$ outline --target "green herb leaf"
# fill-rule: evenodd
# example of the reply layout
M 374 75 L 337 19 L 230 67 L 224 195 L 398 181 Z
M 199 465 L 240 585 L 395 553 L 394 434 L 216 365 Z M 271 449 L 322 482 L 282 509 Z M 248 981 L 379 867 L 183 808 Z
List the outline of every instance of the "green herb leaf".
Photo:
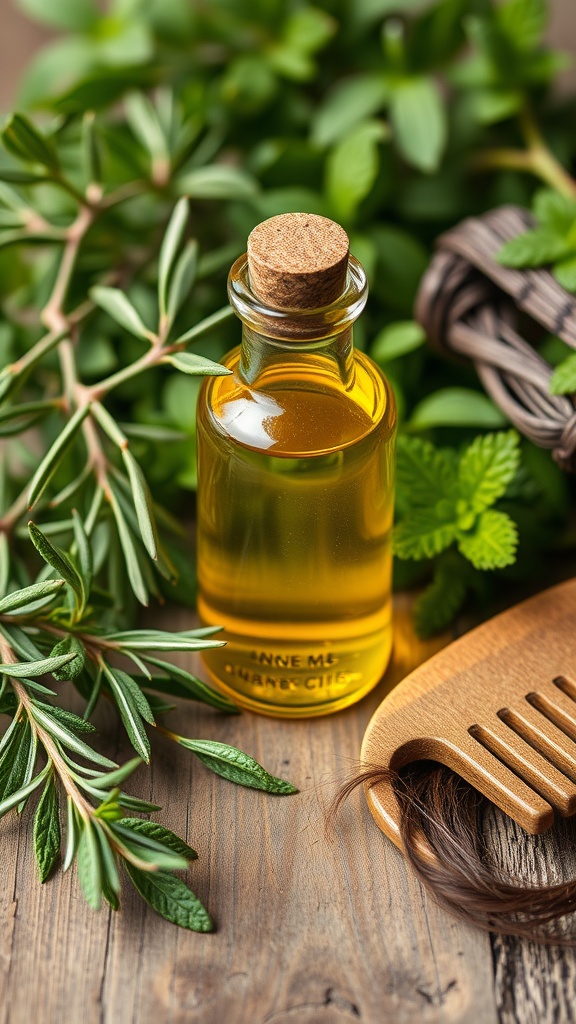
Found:
M 101 880 L 102 894 L 115 911 L 119 909 L 119 901 L 118 897 L 121 889 L 121 884 L 117 866 L 117 861 L 116 854 L 110 845 L 108 837 L 101 828 L 96 827 L 95 831 L 100 850 L 101 874 Z
M 51 651 L 51 657 L 54 658 L 71 653 L 75 656 L 66 662 L 61 668 L 52 669 L 52 676 L 59 681 L 76 680 L 84 668 L 86 660 L 86 654 L 83 645 L 79 639 L 74 636 L 69 635 L 57 643 Z
M 164 846 L 173 852 L 189 860 L 194 860 L 198 856 L 195 850 L 173 832 L 158 823 L 137 818 L 123 818 L 118 821 L 118 824 L 136 833 L 147 837 Z
M 503 495 L 518 469 L 520 461 L 519 438 L 515 430 L 503 433 L 491 434 L 477 437 L 468 448 L 461 459 L 458 474 L 461 495 L 475 512 L 480 512 L 492 505 Z
M 20 114 L 13 114 L 2 130 L 2 140 L 6 149 L 22 160 L 36 164 L 42 164 L 52 172 L 59 172 L 59 162 L 56 150 L 52 142 L 39 132 L 28 118 Z
M 558 260 L 570 254 L 570 245 L 567 239 L 549 228 L 544 227 L 531 230 L 510 240 L 503 245 L 496 257 L 499 263 L 515 268 L 538 267 Z
M 33 678 L 44 674 L 51 673 L 70 662 L 75 655 L 72 653 L 67 653 L 59 656 L 44 658 L 38 661 L 11 664 L 11 663 L 0 664 L 0 674 L 4 674 L 16 678 L 21 678 L 29 676 Z
M 3 755 L 0 785 L 0 796 L 3 800 L 11 796 L 14 792 L 18 791 L 31 780 L 27 777 L 27 768 L 31 759 L 31 751 L 36 749 L 35 741 L 28 721 L 24 721 L 20 726 L 16 726 L 13 736 Z
M 389 87 L 383 75 L 376 74 L 363 74 L 338 81 L 330 90 L 325 99 L 313 116 L 311 131 L 311 142 L 320 147 L 331 145 L 350 133 L 361 122 L 375 114 L 382 108 L 389 95 Z
M 414 559 L 431 558 L 447 548 L 456 538 L 457 528 L 454 506 L 447 501 L 439 502 L 437 507 L 415 508 L 396 526 L 393 537 L 393 550 L 398 557 L 404 559 L 410 558 Z
M 96 827 L 89 822 L 84 822 L 79 838 L 76 855 L 79 881 L 85 898 L 90 907 L 95 910 L 100 909 L 102 893 L 102 869 L 99 843 L 95 831 Z
M 134 886 L 147 903 L 165 919 L 181 927 L 197 932 L 208 932 L 213 930 L 213 924 L 207 912 L 195 894 L 178 878 L 164 871 L 153 872 L 143 872 L 126 862 L 126 869 Z
M 74 413 L 66 425 L 45 455 L 31 481 L 28 497 L 29 509 L 31 509 L 43 492 L 56 471 L 79 431 L 81 426 L 89 411 L 89 406 L 85 405 Z
M 72 509 L 72 513 L 75 544 L 78 555 L 78 562 L 85 595 L 89 595 L 92 583 L 93 569 L 93 562 L 91 546 L 85 530 L 84 525 L 76 509 Z
M 78 716 L 72 712 L 53 704 L 45 704 L 39 701 L 35 701 L 36 706 L 43 710 L 48 714 L 76 732 L 85 733 L 91 733 L 95 732 L 95 728 L 93 724 Z
M 419 507 L 427 508 L 430 504 L 445 499 L 457 501 L 457 473 L 454 461 L 447 452 L 436 448 L 429 442 L 418 438 L 399 436 L 397 446 L 396 487 L 400 506 L 404 509 Z
M 122 327 L 135 336 L 150 341 L 153 337 L 152 332 L 145 326 L 140 316 L 125 294 L 118 289 L 104 286 L 94 286 L 89 293 L 92 300 Z
M 515 560 L 518 537 L 517 528 L 511 517 L 504 513 L 490 509 L 479 516 L 474 531 L 468 534 L 459 535 L 458 546 L 460 551 L 478 570 L 490 570 L 503 567 L 512 564 Z
M 419 348 L 425 343 L 426 335 L 422 326 L 414 321 L 400 321 L 389 325 L 382 329 L 373 341 L 370 351 L 370 355 L 377 363 L 384 364 Z
M 154 513 L 153 503 L 147 482 L 137 461 L 128 448 L 123 448 L 122 457 L 127 470 L 131 486 L 135 509 L 142 539 L 151 558 L 158 559 L 158 536 Z
M 556 235 L 564 236 L 568 234 L 576 222 L 576 201 L 552 189 L 546 188 L 537 191 L 533 199 L 532 208 L 539 223 Z
M 115 787 L 127 778 L 143 763 L 141 757 L 134 757 L 112 772 L 104 775 L 99 775 L 91 784 L 97 788 L 107 789 Z
M 423 399 L 415 408 L 408 425 L 411 430 L 426 430 L 434 427 L 447 426 L 470 426 L 491 429 L 500 427 L 506 424 L 506 418 L 499 408 L 486 395 L 471 389 L 455 388 L 442 388 Z
M 108 768 L 117 768 L 116 763 L 108 758 L 103 756 L 85 743 L 52 714 L 52 709 L 49 713 L 35 703 L 31 709 L 32 716 L 57 739 L 66 747 L 90 761 Z
M 551 394 L 570 394 L 576 391 L 576 353 L 573 353 L 561 362 L 555 369 L 550 379 L 549 387 Z
M 161 315 L 166 315 L 168 303 L 168 286 L 189 215 L 189 205 L 187 197 L 183 197 L 177 202 L 167 227 L 160 251 L 158 273 L 158 292 Z
M 164 160 L 167 156 L 167 141 L 156 109 L 147 96 L 140 92 L 132 91 L 125 98 L 124 102 L 128 122 L 134 133 L 154 160 L 160 159 Z
M 379 156 L 378 145 L 386 136 L 386 131 L 382 123 L 374 121 L 367 121 L 361 124 L 339 142 L 329 155 L 326 167 L 326 190 L 336 216 L 344 220 L 349 220 L 353 217 L 359 205 L 368 195 L 375 183 L 379 167 Z
M 571 292 L 576 292 L 576 255 L 573 255 L 568 258 L 555 263 L 553 270 L 553 275 L 562 287 Z
M 225 322 L 233 316 L 233 310 L 231 306 L 226 306 L 202 320 L 176 339 L 175 344 L 187 344 L 202 337 L 216 327 Z
M 122 670 L 114 667 L 110 669 L 118 681 L 129 691 L 136 706 L 140 714 L 148 724 L 154 725 L 155 723 L 151 708 L 146 697 L 138 685 L 132 678 L 132 677 Z
M 54 568 L 57 572 L 71 587 L 83 604 L 84 600 L 84 589 L 81 577 L 65 553 L 51 543 L 45 535 L 31 520 L 28 524 L 29 532 L 32 542 L 44 560 Z
M 447 628 L 463 604 L 468 590 L 465 575 L 453 561 L 445 561 L 439 560 L 435 568 L 433 581 L 429 585 L 418 597 L 414 610 L 414 618 L 416 630 L 420 637 L 427 638 Z
M 144 685 L 151 689 L 186 699 L 194 699 L 228 713 L 240 713 L 240 709 L 226 697 L 210 687 L 195 676 L 180 667 L 148 655 L 146 660 L 150 663 L 163 670 L 168 675 L 167 679 L 156 676 L 148 683 L 144 679 Z
M 223 165 L 214 164 L 208 167 L 199 167 L 183 175 L 178 182 L 180 192 L 188 196 L 192 199 L 233 199 L 237 201 L 251 198 L 258 193 L 258 185 L 254 178 L 245 171 L 229 165 Z
M 515 47 L 523 51 L 530 51 L 539 43 L 548 21 L 548 6 L 545 0 L 508 0 L 497 10 L 497 17 L 499 24 L 510 39 Z
M 148 603 L 148 594 L 141 565 L 132 536 L 121 507 L 112 489 L 109 498 L 117 526 L 120 542 L 124 556 L 128 575 L 133 592 L 137 598 L 145 607 Z
M 34 790 L 40 786 L 51 768 L 49 763 L 39 775 L 34 778 L 26 785 L 17 791 L 8 796 L 0 802 L 0 818 L 17 806 L 27 800 Z
M 198 267 L 198 244 L 196 240 L 190 240 L 186 245 L 176 264 L 168 291 L 167 308 L 168 318 L 172 321 L 188 297 L 197 275 Z
M 135 697 L 133 686 L 129 685 L 126 680 L 131 678 L 125 674 L 104 664 L 104 671 L 111 689 L 119 708 L 121 718 L 133 747 L 141 758 L 148 764 L 150 759 L 150 743 L 142 719 L 139 701 Z
M 86 177 L 89 184 L 102 182 L 102 166 L 99 147 L 95 129 L 95 114 L 91 111 L 87 111 L 82 120 L 82 149 L 83 161 Z
M 0 599 L 0 614 L 4 614 L 15 611 L 40 598 L 51 597 L 57 593 L 64 584 L 64 580 L 50 580 L 35 584 L 18 591 L 15 591 Z
M 59 805 L 58 794 L 52 774 L 48 780 L 39 801 L 34 820 L 34 830 L 33 835 L 35 852 L 41 884 L 47 880 L 57 860 L 60 851 L 61 835 L 59 815 Z
M 185 352 L 168 355 L 162 361 L 171 364 L 177 369 L 184 373 L 191 375 L 207 375 L 216 376 L 229 375 L 232 371 L 226 367 L 202 356 Z
M 286 795 L 299 792 L 292 784 L 269 774 L 262 766 L 246 753 L 226 744 L 210 740 L 193 740 L 178 736 L 178 742 L 186 748 L 192 750 L 201 761 L 216 774 L 237 784 L 279 795 Z
M 80 829 L 77 816 L 72 799 L 68 795 L 67 800 L 67 831 L 66 850 L 62 869 L 65 873 L 71 867 L 77 850 L 78 842 L 80 835 Z
M 393 131 L 393 137 L 401 153 L 409 163 L 427 173 L 437 170 L 446 144 L 447 126 L 445 110 L 435 82 L 430 77 L 404 79 L 395 84 L 390 96 L 390 114 Z

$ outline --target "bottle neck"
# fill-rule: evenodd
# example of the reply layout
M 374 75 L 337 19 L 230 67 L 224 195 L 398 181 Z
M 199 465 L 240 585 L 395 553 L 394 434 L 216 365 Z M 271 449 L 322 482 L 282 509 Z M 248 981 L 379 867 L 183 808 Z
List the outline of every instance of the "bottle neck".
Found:
M 354 370 L 353 347 L 353 334 L 351 326 L 339 333 L 320 340 L 304 342 L 294 342 L 265 335 L 244 324 L 243 328 L 240 360 L 238 370 L 240 377 L 250 386 L 255 387 L 275 377 L 277 368 L 282 368 L 282 377 L 304 378 L 309 375 L 336 378 L 345 388 L 353 384 Z
M 316 309 L 275 309 L 267 306 L 251 291 L 247 259 L 244 255 L 232 267 L 229 278 L 229 296 L 231 304 L 243 323 L 243 331 L 239 372 L 243 380 L 252 387 L 257 387 L 280 377 L 303 381 L 310 376 L 331 378 L 346 388 L 352 384 L 354 375 L 353 340 L 353 324 L 365 306 L 367 295 L 366 276 L 359 262 L 350 256 L 345 288 L 341 296 L 330 305 Z

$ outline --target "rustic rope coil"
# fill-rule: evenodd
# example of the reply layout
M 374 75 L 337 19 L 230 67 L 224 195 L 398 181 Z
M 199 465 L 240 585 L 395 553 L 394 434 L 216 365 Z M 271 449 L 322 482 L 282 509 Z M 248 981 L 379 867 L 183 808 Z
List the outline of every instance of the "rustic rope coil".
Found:
M 415 316 L 425 329 L 432 344 L 441 351 L 455 353 L 471 359 L 487 392 L 515 426 L 538 446 L 552 450 L 553 457 L 564 470 L 576 470 L 576 405 L 572 397 L 549 394 L 549 385 L 552 368 L 517 331 L 518 314 L 521 310 L 543 327 L 576 349 L 576 298 L 565 291 L 547 270 L 516 270 L 501 266 L 496 260 L 497 253 L 505 242 L 534 225 L 533 219 L 525 209 L 506 205 L 481 217 L 468 219 L 439 238 L 438 249 L 422 281 L 416 303 Z

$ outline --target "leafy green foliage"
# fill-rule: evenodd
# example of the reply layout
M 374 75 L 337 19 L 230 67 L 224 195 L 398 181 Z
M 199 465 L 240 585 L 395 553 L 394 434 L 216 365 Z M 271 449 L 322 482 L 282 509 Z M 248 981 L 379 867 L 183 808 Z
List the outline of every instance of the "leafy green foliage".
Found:
M 499 261 L 505 265 L 520 268 L 552 265 L 552 272 L 561 285 L 570 291 L 576 292 L 576 194 L 572 197 L 560 194 L 550 189 L 545 189 L 536 193 L 533 203 L 533 210 L 538 226 L 512 239 L 503 246 L 498 255 Z
M 430 559 L 456 543 L 461 554 L 479 570 L 503 568 L 514 561 L 518 538 L 517 527 L 508 514 L 491 508 L 503 496 L 518 470 L 520 460 L 519 439 L 514 431 L 477 437 L 457 459 L 416 438 L 402 437 L 398 452 L 399 501 L 404 513 L 394 534 L 394 549 L 399 558 Z M 430 604 L 436 600 L 436 620 L 444 624 L 461 603 L 463 592 L 462 582 L 455 581 L 455 593 L 451 592 L 449 584 L 450 563 L 445 562 L 446 568 L 440 568 L 416 618 L 430 622 Z
M 86 522 L 75 512 L 68 551 L 56 548 L 37 525 L 30 523 L 30 534 L 48 572 L 58 569 L 64 578 L 27 583 L 19 590 L 8 589 L 13 568 L 8 561 L 4 570 L 4 595 L 0 600 L 0 640 L 4 661 L 0 668 L 4 680 L 0 696 L 0 713 L 10 720 L 0 740 L 0 818 L 16 807 L 20 811 L 35 791 L 43 787 L 33 820 L 34 848 L 41 882 L 46 881 L 56 865 L 62 841 L 59 805 L 62 789 L 67 795 L 64 871 L 76 861 L 80 886 L 89 906 L 98 910 L 103 899 L 118 910 L 121 885 L 119 866 L 123 863 L 133 884 L 151 906 L 170 921 L 199 932 L 213 928 L 207 912 L 186 883 L 170 872 L 186 869 L 198 855 L 188 843 L 157 822 L 126 816 L 126 810 L 148 813 L 158 807 L 121 791 L 119 787 L 152 752 L 146 729 L 171 708 L 145 694 L 140 679 L 152 689 L 176 689 L 178 697 L 197 699 L 223 711 L 237 711 L 231 703 L 181 668 L 156 658 L 152 652 L 206 648 L 222 642 L 212 638 L 217 629 L 203 628 L 175 633 L 156 630 L 113 630 L 99 621 L 93 570 L 97 562 Z M 114 703 L 138 757 L 119 766 L 91 745 L 95 729 L 91 722 L 61 705 L 60 696 L 35 680 L 50 673 L 56 681 L 70 681 L 87 701 L 86 711 L 90 714 L 102 692 Z M 235 783 L 285 795 L 296 791 L 294 786 L 271 775 L 249 755 L 216 741 L 187 739 L 162 728 L 163 733 L 194 752 L 218 774 Z M 134 659 L 145 675 L 135 678 L 109 661 L 122 655 Z M 37 774 L 36 761 L 42 749 L 47 765 Z M 145 662 L 164 674 L 154 679 Z M 0 562 L 9 556 L 4 545 L 0 544 Z

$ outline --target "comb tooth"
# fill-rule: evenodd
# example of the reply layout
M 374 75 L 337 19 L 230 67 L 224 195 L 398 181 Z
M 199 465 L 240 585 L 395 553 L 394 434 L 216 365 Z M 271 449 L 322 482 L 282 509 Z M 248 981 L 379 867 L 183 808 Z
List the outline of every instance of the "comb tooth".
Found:
M 576 707 L 574 701 L 561 690 L 551 683 L 542 685 L 537 692 L 532 692 L 526 696 L 526 700 L 542 714 L 544 715 L 569 737 L 576 741 Z
M 542 832 L 552 825 L 554 816 L 551 804 L 520 778 L 484 744 L 484 730 L 479 726 L 472 726 L 458 749 L 452 748 L 452 758 L 449 764 L 472 784 L 529 832 L 534 834 Z
M 564 675 L 559 675 L 552 680 L 553 685 L 568 696 L 572 701 L 576 701 L 576 683 L 568 677 Z M 575 712 L 576 714 L 576 707 Z
M 570 739 L 544 716 L 528 699 L 522 706 L 506 709 L 498 713 L 498 717 L 517 734 L 572 780 L 576 782 L 576 743 Z
M 564 816 L 569 816 L 576 811 L 576 786 L 550 763 L 506 725 L 500 722 L 491 722 L 489 727 L 476 725 L 473 735 L 539 793 L 544 797 Z

